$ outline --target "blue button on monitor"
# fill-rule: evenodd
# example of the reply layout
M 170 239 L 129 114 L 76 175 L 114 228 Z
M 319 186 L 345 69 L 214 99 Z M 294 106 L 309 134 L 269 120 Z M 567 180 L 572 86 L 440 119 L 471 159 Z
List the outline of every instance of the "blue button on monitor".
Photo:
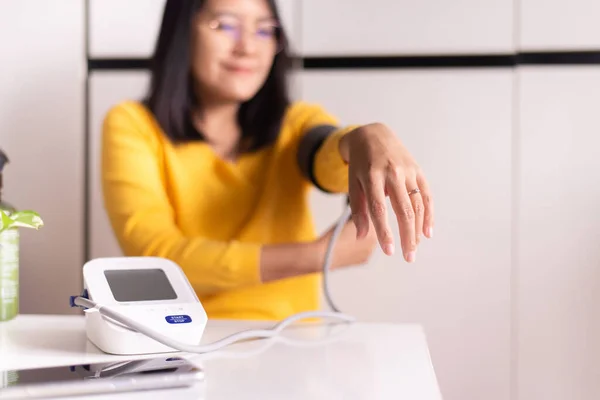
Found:
M 165 317 L 166 321 L 171 324 L 177 324 L 188 323 L 192 322 L 192 320 L 190 316 L 186 315 L 171 315 Z

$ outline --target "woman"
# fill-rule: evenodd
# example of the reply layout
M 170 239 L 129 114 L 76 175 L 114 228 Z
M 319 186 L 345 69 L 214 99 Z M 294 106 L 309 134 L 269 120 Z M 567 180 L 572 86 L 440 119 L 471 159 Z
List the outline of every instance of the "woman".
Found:
M 385 197 L 389 195 L 398 221 L 404 258 L 412 263 L 421 233 L 431 238 L 433 225 L 433 208 L 426 180 L 408 151 L 387 127 L 378 123 L 362 126 L 340 127 L 334 118 L 317 105 L 300 102 L 290 103 L 286 90 L 287 73 L 290 63 L 285 35 L 273 0 L 168 0 L 154 58 L 150 95 L 143 103 L 126 101 L 110 109 L 103 127 L 102 178 L 106 209 L 119 242 L 126 256 L 154 255 L 171 259 L 183 269 L 211 318 L 281 319 L 294 313 L 319 309 L 319 272 L 330 232 L 317 239 L 307 199 L 311 187 L 335 193 L 349 193 L 352 217 L 340 236 L 333 257 L 333 269 L 365 263 L 377 241 L 388 256 L 394 253 L 393 238 L 386 213 Z

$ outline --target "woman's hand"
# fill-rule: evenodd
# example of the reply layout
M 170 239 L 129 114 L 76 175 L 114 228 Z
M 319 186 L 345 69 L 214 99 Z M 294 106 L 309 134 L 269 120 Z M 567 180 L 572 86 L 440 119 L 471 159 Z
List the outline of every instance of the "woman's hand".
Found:
M 394 251 L 393 237 L 389 226 L 385 198 L 389 195 L 399 228 L 402 250 L 406 261 L 413 262 L 416 257 L 416 251 L 422 233 L 428 238 L 432 238 L 434 219 L 433 202 L 428 184 L 420 168 L 406 148 L 391 130 L 384 125 L 376 123 L 357 128 L 344 136 L 339 143 L 341 155 L 349 165 L 349 195 L 353 218 L 357 228 L 357 237 L 364 237 L 369 232 L 369 218 L 372 222 L 382 249 L 387 255 L 392 255 Z
M 265 283 L 287 278 L 322 272 L 323 264 L 329 243 L 335 229 L 335 225 L 314 241 L 283 244 L 267 245 L 263 247 L 260 258 L 261 262 L 260 267 L 261 281 Z M 377 238 L 373 229 L 362 238 L 358 238 L 355 224 L 350 220 L 345 224 L 337 238 L 332 254 L 330 269 L 334 269 L 366 263 L 377 245 Z
M 377 236 L 372 228 L 364 237 L 358 238 L 357 229 L 353 221 L 349 220 L 341 230 L 338 236 L 332 252 L 331 269 L 338 269 L 338 268 L 365 264 L 371 256 L 377 245 Z M 323 259 L 332 236 L 335 229 L 335 225 L 316 240 L 316 244 L 319 250 L 320 258 Z M 319 265 L 320 269 L 323 266 Z

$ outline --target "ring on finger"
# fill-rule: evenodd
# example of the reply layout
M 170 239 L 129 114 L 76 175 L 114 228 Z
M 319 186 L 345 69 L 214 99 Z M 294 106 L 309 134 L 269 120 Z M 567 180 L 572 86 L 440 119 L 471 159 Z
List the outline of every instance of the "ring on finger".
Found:
M 410 196 L 414 194 L 416 194 L 420 193 L 420 189 L 419 188 L 415 188 L 415 189 L 409 191 L 408 194 Z

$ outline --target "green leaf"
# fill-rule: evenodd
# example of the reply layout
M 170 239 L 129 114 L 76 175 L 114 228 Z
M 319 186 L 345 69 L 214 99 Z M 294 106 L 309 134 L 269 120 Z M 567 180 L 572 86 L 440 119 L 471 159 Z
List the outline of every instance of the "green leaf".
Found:
M 43 226 L 43 221 L 38 213 L 30 210 L 20 211 L 10 213 L 0 210 L 0 233 L 8 229 L 18 228 L 20 227 L 36 229 L 37 230 Z

